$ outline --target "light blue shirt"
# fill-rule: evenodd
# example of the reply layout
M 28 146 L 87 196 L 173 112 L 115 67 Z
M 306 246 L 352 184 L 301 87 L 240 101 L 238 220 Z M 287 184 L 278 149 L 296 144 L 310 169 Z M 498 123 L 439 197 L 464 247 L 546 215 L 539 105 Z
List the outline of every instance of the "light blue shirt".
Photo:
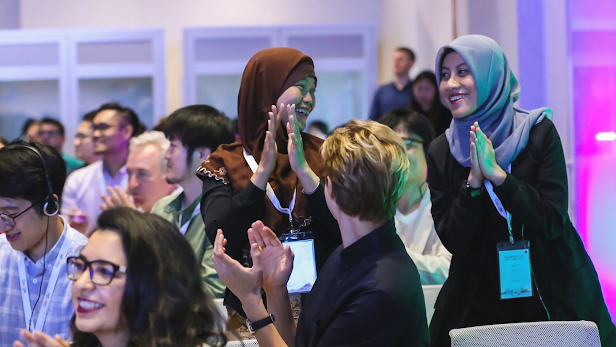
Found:
M 0 346 L 12 346 L 15 340 L 19 340 L 24 343 L 19 334 L 22 329 L 26 329 L 25 314 L 20 290 L 18 266 L 18 260 L 22 252 L 14 250 L 6 239 L 5 234 L 1 234 L 0 240 Z M 57 282 L 50 301 L 50 306 L 46 316 L 43 328 L 43 332 L 51 336 L 59 334 L 64 338 L 69 337 L 69 323 L 74 311 L 71 295 L 71 286 L 72 282 L 67 275 L 67 267 L 65 261 L 61 266 Z M 35 263 L 26 256 L 25 267 L 31 306 L 34 307 L 39 295 L 39 288 L 43 285 L 41 295 L 43 296 L 52 272 L 52 266 L 65 241 L 67 242 L 68 223 L 63 219 L 64 229 L 61 236 L 56 244 L 45 256 L 45 265 L 42 258 Z M 72 235 L 66 257 L 78 255 L 89 239 L 72 228 Z M 32 324 L 33 329 L 38 319 L 38 315 L 42 306 L 43 297 L 41 297 L 35 308 Z M 47 267 L 44 278 L 42 279 L 44 265 Z

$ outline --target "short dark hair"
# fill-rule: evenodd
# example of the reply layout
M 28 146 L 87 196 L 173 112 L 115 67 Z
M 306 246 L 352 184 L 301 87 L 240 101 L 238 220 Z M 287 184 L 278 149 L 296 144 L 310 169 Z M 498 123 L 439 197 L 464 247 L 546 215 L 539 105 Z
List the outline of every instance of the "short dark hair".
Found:
M 95 117 L 98 112 L 98 110 L 93 110 L 87 113 L 82 117 L 82 121 L 93 123 Z
M 180 108 L 167 117 L 165 124 L 165 134 L 170 140 L 179 139 L 187 149 L 187 162 L 191 165 L 192 155 L 196 148 L 206 147 L 214 152 L 220 145 L 235 142 L 235 137 L 232 131 L 232 123 L 229 118 L 215 108 L 208 105 L 197 104 Z
M 393 130 L 401 123 L 405 126 L 407 132 L 412 133 L 420 137 L 423 143 L 423 149 L 427 159 L 428 149 L 430 144 L 434 138 L 435 132 L 431 123 L 427 118 L 418 112 L 402 109 L 393 109 L 382 116 L 378 121 L 378 122 L 387 126 Z
M 315 127 L 320 131 L 325 134 L 328 134 L 329 131 L 328 126 L 325 122 L 316 120 L 311 123 L 310 124 L 308 127 L 309 128 L 314 126 Z
M 415 61 L 416 57 L 414 51 L 407 47 L 405 47 L 401 46 L 401 47 L 396 48 L 396 51 L 402 51 L 408 54 L 409 57 L 411 61 Z
M 5 147 L 0 149 L 0 197 L 7 198 L 28 200 L 33 204 L 39 204 L 34 208 L 42 216 L 44 200 L 49 194 L 49 190 L 45 171 L 46 167 L 53 193 L 57 195 L 60 201 L 65 181 L 67 172 L 66 165 L 59 152 L 53 147 L 39 143 L 29 143 L 21 139 L 17 139 Z M 25 146 L 32 147 L 39 151 L 44 160 L 45 166 L 37 154 Z
M 161 217 L 150 213 L 141 213 L 130 208 L 123 207 L 103 211 L 98 218 L 98 228 L 93 232 L 115 232 L 121 237 L 123 250 L 127 260 L 126 282 L 121 303 L 121 319 L 128 325 L 129 335 L 128 346 L 200 346 L 206 343 L 212 346 L 223 346 L 227 343 L 222 319 L 211 297 L 202 286 L 199 267 L 189 242 L 182 236 L 177 227 Z M 77 347 L 101 345 L 95 335 L 77 330 L 76 318 L 73 314 L 70 325 L 73 336 L 73 346 Z
M 133 109 L 124 106 L 119 103 L 114 102 L 103 104 L 97 111 L 96 109 L 96 114 L 102 111 L 107 110 L 112 110 L 116 111 L 118 116 L 122 117 L 124 122 L 132 126 L 133 130 L 131 137 L 134 137 L 139 135 L 145 131 L 145 127 L 141 124 L 138 116 Z
M 60 121 L 57 120 L 52 118 L 47 117 L 45 118 L 44 118 L 39 121 L 39 125 L 48 124 L 56 126 L 59 130 L 60 135 L 63 136 L 65 135 L 65 129 L 63 125 Z

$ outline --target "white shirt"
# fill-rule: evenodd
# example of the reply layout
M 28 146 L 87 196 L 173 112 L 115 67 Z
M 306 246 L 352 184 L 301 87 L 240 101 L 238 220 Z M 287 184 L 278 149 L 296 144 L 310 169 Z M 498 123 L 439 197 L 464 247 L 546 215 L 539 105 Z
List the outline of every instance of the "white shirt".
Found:
M 99 160 L 83 168 L 77 170 L 70 174 L 66 181 L 62 197 L 62 214 L 67 220 L 68 213 L 74 206 L 88 216 L 88 232 L 96 227 L 97 219 L 101 212 L 100 205 L 102 203 L 101 194 L 107 195 L 106 186 L 118 186 L 123 189 L 126 189 L 128 182 L 128 174 L 125 165 L 120 169 L 116 175 L 112 177 L 104 168 L 102 160 Z
M 441 242 L 436 232 L 433 220 L 431 214 L 431 205 L 429 188 L 426 192 L 420 202 L 418 209 L 407 215 L 402 214 L 400 211 L 396 210 L 395 221 L 396 230 L 404 244 L 409 255 L 416 265 L 419 272 L 422 285 L 443 284 L 448 276 L 452 256 Z

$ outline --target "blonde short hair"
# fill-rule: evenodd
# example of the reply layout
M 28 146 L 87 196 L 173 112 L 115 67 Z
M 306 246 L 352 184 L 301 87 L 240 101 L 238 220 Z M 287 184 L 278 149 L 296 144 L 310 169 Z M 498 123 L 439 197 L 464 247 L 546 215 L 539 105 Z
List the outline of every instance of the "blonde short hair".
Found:
M 395 214 L 397 204 L 404 190 L 410 166 L 405 146 L 400 137 L 388 127 L 373 121 L 352 120 L 345 125 L 337 129 L 327 139 L 321 149 L 325 167 L 325 173 L 331 181 L 334 198 L 341 211 L 346 214 L 367 221 L 379 221 L 385 219 L 392 219 Z

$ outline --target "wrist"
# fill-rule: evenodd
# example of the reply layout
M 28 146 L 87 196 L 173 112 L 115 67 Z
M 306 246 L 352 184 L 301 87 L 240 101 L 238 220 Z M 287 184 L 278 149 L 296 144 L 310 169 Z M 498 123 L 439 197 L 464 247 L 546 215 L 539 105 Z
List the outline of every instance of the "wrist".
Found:
M 495 186 L 499 186 L 504 183 L 505 180 L 507 176 L 507 173 L 499 167 L 498 168 L 493 174 L 488 177 L 488 180 Z
M 470 189 L 477 189 L 481 188 L 483 184 L 482 180 L 477 179 L 473 177 L 470 174 L 466 182 L 468 183 Z
M 261 296 L 257 297 L 259 298 L 253 297 L 247 298 L 241 300 L 242 304 L 242 308 L 246 314 L 246 317 L 251 321 L 256 321 L 261 319 L 267 316 L 268 314 L 267 310 L 266 310 Z
M 287 286 L 286 288 L 286 283 L 282 285 L 278 285 L 263 287 L 263 288 L 267 296 L 272 298 L 274 297 L 288 295 Z

